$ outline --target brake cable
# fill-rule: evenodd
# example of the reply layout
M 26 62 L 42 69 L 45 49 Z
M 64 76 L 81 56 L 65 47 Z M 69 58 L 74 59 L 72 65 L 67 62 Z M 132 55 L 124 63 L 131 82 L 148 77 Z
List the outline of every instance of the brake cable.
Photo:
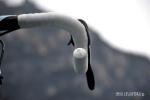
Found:
M 1 48 L 0 61 L 0 86 L 2 84 L 2 80 L 3 78 L 2 74 L 1 69 L 2 62 L 5 50 L 4 47 L 5 49 L 5 45 L 3 41 L 4 40 L 0 40 Z

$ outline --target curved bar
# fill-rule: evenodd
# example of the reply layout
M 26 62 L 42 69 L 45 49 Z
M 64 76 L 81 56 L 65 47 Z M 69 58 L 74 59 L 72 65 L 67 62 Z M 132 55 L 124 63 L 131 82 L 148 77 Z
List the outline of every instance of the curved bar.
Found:
M 40 13 L 26 14 L 18 15 L 18 23 L 21 29 L 22 28 L 27 28 L 38 27 L 44 25 L 52 26 L 63 29 L 66 31 L 68 31 L 71 35 L 73 39 L 75 46 L 75 50 L 79 48 L 82 48 L 86 50 L 87 53 L 88 51 L 88 39 L 87 34 L 85 28 L 83 24 L 77 20 L 70 17 L 53 12 L 48 12 L 50 13 Z M 77 55 L 81 56 L 83 52 L 81 50 L 77 50 L 79 51 L 74 54 L 73 53 L 74 61 L 74 67 L 75 71 L 81 74 L 85 74 L 87 72 L 88 68 L 88 52 L 87 54 L 86 52 L 87 56 L 81 57 L 76 57 L 76 55 Z M 81 60 L 80 62 L 78 61 Z
M 71 39 L 68 45 L 71 44 L 74 46 L 75 46 L 75 50 L 73 52 L 74 68 L 75 72 L 79 73 L 80 74 L 85 74 L 86 72 L 86 76 L 89 89 L 93 90 L 95 88 L 95 84 L 94 75 L 91 67 L 90 60 L 90 40 L 88 26 L 85 21 L 80 19 L 78 20 L 74 19 L 70 17 L 55 13 L 56 12 L 51 12 L 47 13 L 36 13 L 30 14 L 14 15 L 0 16 L 0 36 L 2 36 L 11 32 L 15 30 L 17 30 L 21 28 L 30 28 L 35 27 L 42 26 L 46 25 L 55 27 L 63 29 L 71 34 Z M 1 69 L 0 72 L 0 85 L 1 83 L 1 79 L 3 78 L 1 75 Z M 3 43 L 2 40 L 1 42 Z M 2 60 L 1 58 L 0 61 Z
M 48 12 L 50 13 L 40 13 L 26 14 L 18 15 L 18 23 L 21 28 L 27 28 L 38 27 L 43 25 L 47 25 L 56 27 L 66 30 L 64 31 L 68 31 L 73 37 L 74 43 L 75 41 L 75 47 L 77 48 L 81 48 L 79 47 L 87 49 L 87 36 L 85 28 L 79 21 L 70 17 L 63 15 L 53 12 Z

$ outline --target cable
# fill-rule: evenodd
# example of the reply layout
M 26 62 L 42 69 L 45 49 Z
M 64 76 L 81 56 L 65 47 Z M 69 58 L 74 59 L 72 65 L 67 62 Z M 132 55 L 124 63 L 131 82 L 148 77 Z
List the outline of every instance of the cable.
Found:
M 4 51 L 5 45 L 3 41 L 4 40 L 0 40 L 0 45 L 1 43 L 2 48 L 0 56 L 0 68 L 2 63 L 2 62 L 4 54 Z M 1 72 L 1 68 L 0 71 L 0 86 L 2 83 L 3 76 L 1 75 L 2 73 Z

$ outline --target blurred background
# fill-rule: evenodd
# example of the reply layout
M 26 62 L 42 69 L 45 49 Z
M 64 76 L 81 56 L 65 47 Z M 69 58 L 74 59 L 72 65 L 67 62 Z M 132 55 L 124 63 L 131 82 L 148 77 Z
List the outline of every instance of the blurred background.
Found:
M 91 32 L 90 34 L 92 42 L 91 48 L 92 60 L 91 62 L 95 77 L 96 83 L 96 87 L 94 91 L 90 91 L 87 86 L 85 76 L 81 76 L 76 74 L 73 69 L 72 58 L 72 54 L 73 46 L 67 46 L 67 44 L 70 39 L 70 34 L 60 29 L 53 27 L 45 27 L 29 29 L 24 29 L 18 30 L 12 33 L 5 36 L 1 37 L 5 42 L 5 54 L 2 66 L 2 70 L 4 78 L 2 87 L 0 85 L 0 100 L 67 100 L 98 100 L 102 99 L 107 100 L 149 100 L 150 96 L 150 70 L 150 65 L 149 54 L 148 50 L 150 50 L 148 46 L 148 32 L 149 32 L 147 24 L 148 20 L 140 20 L 142 28 L 138 31 L 139 26 L 133 27 L 133 30 L 138 29 L 136 31 L 132 31 L 131 26 L 138 23 L 136 21 L 139 17 L 130 24 L 126 24 L 126 25 L 122 27 L 128 26 L 124 33 L 121 26 L 118 31 L 112 30 L 111 26 L 107 22 L 112 23 L 111 20 L 103 19 L 104 21 L 100 24 L 99 20 L 92 22 L 92 20 L 88 20 L 86 14 L 80 16 L 76 13 L 63 12 L 63 9 L 57 12 L 67 13 L 73 16 L 77 16 L 77 18 L 81 18 L 86 20 L 91 28 Z M 55 11 L 55 8 L 47 7 L 43 8 L 40 4 L 41 0 L 35 0 L 39 2 L 36 2 L 33 0 L 13 0 L 0 0 L 0 15 L 7 15 L 40 12 Z M 144 96 L 119 97 L 114 94 L 117 92 L 142 92 L 146 95 Z M 141 2 L 141 8 L 144 9 L 146 15 L 144 16 L 149 16 L 149 10 L 149 6 L 145 7 L 144 5 L 147 4 L 147 6 L 149 1 L 145 0 L 145 2 Z M 134 35 L 131 40 L 132 33 L 141 32 L 145 29 L 142 34 L 138 35 Z M 118 34 L 124 35 L 127 31 L 130 33 L 123 38 L 119 37 Z M 120 43 L 119 45 L 114 42 L 112 42 L 117 39 Z M 110 9 L 116 10 L 120 8 L 113 9 L 113 6 L 109 5 Z M 124 11 L 130 11 L 128 6 Z M 96 24 L 96 29 L 93 29 L 94 23 Z M 112 15 L 114 19 L 115 17 L 112 12 L 109 16 Z M 134 45 L 129 42 L 128 41 L 133 41 Z M 87 9 L 83 9 L 88 13 Z M 135 38 L 139 36 L 141 37 L 142 38 Z M 147 38 L 142 37 L 141 36 L 146 36 Z M 125 38 L 126 41 L 121 40 Z M 92 8 L 94 5 L 89 6 Z M 132 15 L 132 12 L 128 13 Z M 99 18 L 101 22 L 103 20 Z M 108 24 L 104 24 L 105 21 Z M 100 30 L 104 28 L 106 30 Z M 108 35 L 104 35 L 105 32 Z M 120 24 L 118 23 L 113 26 Z M 137 43 L 135 44 L 134 39 Z M 117 20 L 115 18 L 114 22 Z M 83 2 L 76 2 L 79 3 Z M 101 26 L 103 25 L 106 27 Z

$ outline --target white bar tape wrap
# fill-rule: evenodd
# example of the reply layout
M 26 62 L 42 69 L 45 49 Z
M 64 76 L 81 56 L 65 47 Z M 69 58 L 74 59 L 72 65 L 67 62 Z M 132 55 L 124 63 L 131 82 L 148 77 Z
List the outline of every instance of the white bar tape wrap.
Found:
M 87 51 L 88 39 L 87 34 L 85 28 L 82 23 L 81 23 L 77 20 L 73 18 L 63 15 L 54 12 L 50 12 L 48 13 L 40 13 L 26 14 L 18 15 L 18 23 L 21 28 L 29 28 L 36 27 L 44 25 L 54 26 L 55 27 L 63 29 L 66 31 L 67 31 L 72 35 L 74 43 L 75 43 L 75 49 L 73 55 L 74 63 L 75 67 L 75 71 L 79 73 L 85 73 L 87 71 L 88 67 L 88 56 Z

